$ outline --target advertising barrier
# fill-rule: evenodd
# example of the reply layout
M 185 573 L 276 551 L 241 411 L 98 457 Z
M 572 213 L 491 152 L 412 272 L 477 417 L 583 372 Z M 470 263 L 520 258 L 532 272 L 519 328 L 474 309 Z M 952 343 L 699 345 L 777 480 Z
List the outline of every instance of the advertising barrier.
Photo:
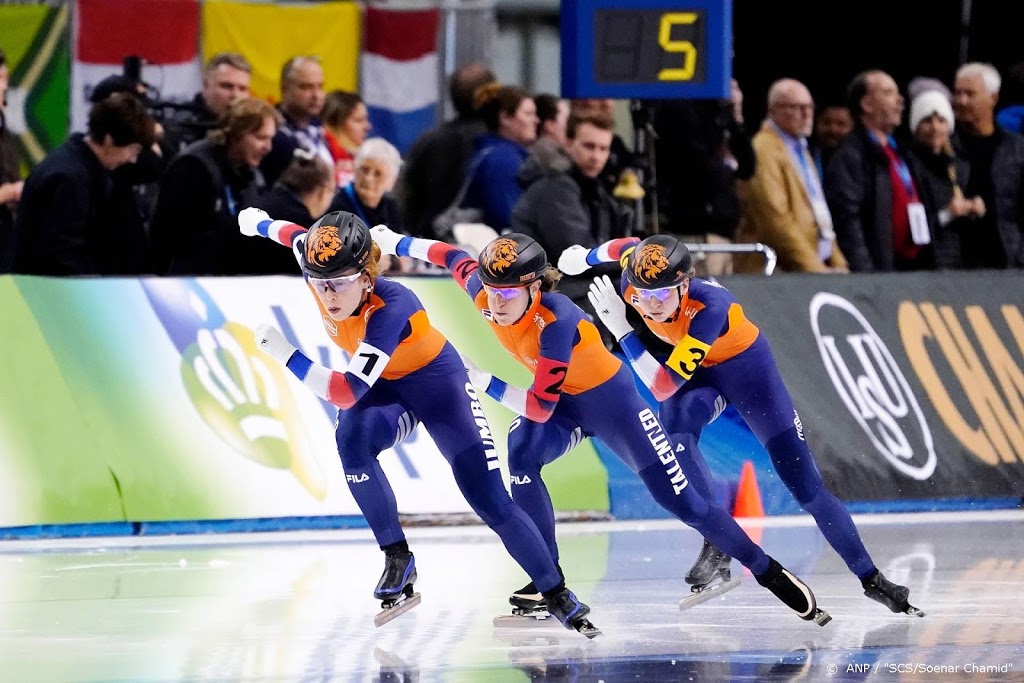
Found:
M 827 484 L 845 501 L 864 501 L 1006 497 L 1021 499 L 1024 487 L 1024 274 L 994 271 L 835 276 L 795 275 L 767 279 L 751 277 L 723 278 L 721 282 L 735 294 L 750 319 L 766 334 L 799 413 L 795 420 L 808 439 Z
M 313 396 L 291 373 L 256 349 L 251 328 L 263 322 L 274 324 L 311 359 L 343 370 L 345 355 L 326 338 L 313 297 L 299 277 L 163 279 L 59 279 L 7 276 L 0 278 L 0 317 L 5 323 L 0 356 L 0 527 L 125 521 L 213 520 L 360 514 L 346 486 L 334 439 L 336 409 Z M 445 461 L 422 426 L 407 441 L 380 456 L 403 514 L 469 513 Z M 502 351 L 465 294 L 448 278 L 405 278 L 424 303 L 434 324 L 464 353 L 525 387 L 529 376 Z M 562 510 L 608 510 L 608 484 L 604 470 L 589 443 L 545 472 L 554 500 Z M 487 398 L 482 397 L 502 460 L 511 413 Z

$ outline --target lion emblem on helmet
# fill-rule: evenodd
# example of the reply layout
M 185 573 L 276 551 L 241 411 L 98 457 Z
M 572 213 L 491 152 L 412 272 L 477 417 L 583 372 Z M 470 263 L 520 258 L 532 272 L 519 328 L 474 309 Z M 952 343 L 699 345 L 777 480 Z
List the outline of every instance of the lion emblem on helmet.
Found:
M 330 259 L 341 251 L 342 245 L 338 225 L 321 225 L 306 237 L 306 261 L 322 266 L 327 265 Z
M 484 262 L 489 270 L 493 272 L 503 273 L 518 259 L 518 246 L 515 240 L 507 238 L 499 238 L 487 247 L 484 259 Z
M 638 250 L 634 258 L 632 266 L 634 274 L 641 280 L 650 282 L 669 267 L 670 263 L 665 245 L 657 244 L 647 244 Z

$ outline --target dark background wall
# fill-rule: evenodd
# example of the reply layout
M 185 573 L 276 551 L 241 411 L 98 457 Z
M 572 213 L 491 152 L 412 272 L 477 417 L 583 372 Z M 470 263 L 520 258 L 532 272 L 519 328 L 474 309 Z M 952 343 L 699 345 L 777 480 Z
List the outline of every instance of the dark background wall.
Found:
M 755 122 L 764 116 L 764 100 L 770 83 L 780 77 L 794 77 L 806 83 L 819 103 L 844 97 L 846 84 L 859 71 L 875 67 L 889 72 L 903 89 L 914 76 L 932 76 L 950 85 L 960 61 L 961 37 L 967 37 L 967 61 L 990 61 L 1003 72 L 1010 64 L 1024 59 L 1024 31 L 1018 17 L 1024 10 L 1021 0 L 965 0 L 971 7 L 970 30 L 961 30 L 962 0 L 860 0 L 849 2 L 797 0 L 781 1 L 755 0 L 734 0 L 734 74 L 744 92 L 746 116 Z

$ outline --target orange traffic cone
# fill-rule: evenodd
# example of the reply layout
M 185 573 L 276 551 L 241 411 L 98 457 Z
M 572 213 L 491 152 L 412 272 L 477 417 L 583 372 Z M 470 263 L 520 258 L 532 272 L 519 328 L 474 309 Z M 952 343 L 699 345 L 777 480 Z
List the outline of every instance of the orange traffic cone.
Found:
M 733 516 L 739 519 L 739 523 L 754 543 L 760 543 L 763 533 L 763 524 L 761 520 L 765 517 L 763 505 L 756 478 L 753 462 L 748 460 L 743 463 L 733 512 Z
M 756 479 L 755 469 L 752 461 L 746 460 L 742 467 L 733 513 L 733 517 L 758 518 L 763 518 L 765 515 L 761 497 Z

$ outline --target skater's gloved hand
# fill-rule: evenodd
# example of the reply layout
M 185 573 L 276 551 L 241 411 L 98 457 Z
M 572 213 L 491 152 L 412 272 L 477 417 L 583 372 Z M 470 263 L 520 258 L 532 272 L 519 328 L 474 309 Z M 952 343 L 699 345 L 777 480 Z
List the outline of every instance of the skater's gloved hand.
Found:
M 238 216 L 238 223 L 240 231 L 243 235 L 250 236 L 255 236 L 259 233 L 257 229 L 260 222 L 267 220 L 271 220 L 269 214 L 264 210 L 253 207 L 249 207 L 242 210 Z
M 397 255 L 397 248 L 398 244 L 403 237 L 403 235 L 396 233 L 382 223 L 373 227 L 370 231 L 372 239 L 378 246 L 383 254 L 388 255 Z
M 594 278 L 588 297 L 590 301 L 604 325 L 612 334 L 616 340 L 620 340 L 633 330 L 626 317 L 626 305 L 608 276 L 607 275 Z
M 483 371 L 474 364 L 466 355 L 459 354 L 467 370 L 471 382 L 473 386 L 481 391 L 486 391 L 492 379 L 492 374 Z
M 277 328 L 269 325 L 261 324 L 254 331 L 255 338 L 257 346 L 260 350 L 269 355 L 281 363 L 285 365 L 297 349 L 288 342 Z
M 558 259 L 557 268 L 566 275 L 575 276 L 583 273 L 590 269 L 591 265 L 586 261 L 591 249 L 580 245 L 573 245 L 564 250 Z

